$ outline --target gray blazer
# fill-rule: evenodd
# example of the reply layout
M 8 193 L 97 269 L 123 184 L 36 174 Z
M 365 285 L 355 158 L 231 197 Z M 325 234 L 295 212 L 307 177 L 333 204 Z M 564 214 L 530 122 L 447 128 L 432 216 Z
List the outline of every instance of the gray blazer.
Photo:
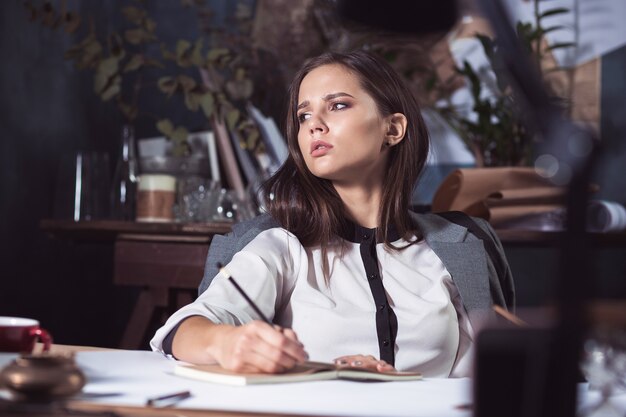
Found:
M 451 222 L 437 215 L 410 213 L 422 231 L 426 241 L 441 260 L 454 281 L 473 326 L 479 325 L 481 321 L 492 315 L 492 305 L 497 304 L 509 309 L 514 309 L 515 297 L 513 278 L 500 241 L 487 221 L 481 219 L 473 218 L 494 240 L 499 255 L 504 259 L 505 269 L 504 276 L 498 276 L 495 268 L 485 249 L 481 240 L 472 234 L 464 227 Z M 262 215 L 251 220 L 233 225 L 233 231 L 226 236 L 217 235 L 213 238 L 206 261 L 204 276 L 199 288 L 199 294 L 206 290 L 217 273 L 216 263 L 227 264 L 237 252 L 244 248 L 248 243 L 262 231 L 275 227 L 280 227 L 276 221 L 268 215 Z

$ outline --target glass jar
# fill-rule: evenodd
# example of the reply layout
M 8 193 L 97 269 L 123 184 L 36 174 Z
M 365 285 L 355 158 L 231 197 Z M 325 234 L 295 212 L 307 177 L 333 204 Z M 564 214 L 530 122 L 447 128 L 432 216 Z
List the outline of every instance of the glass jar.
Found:
M 119 220 L 134 221 L 135 217 L 135 209 L 137 185 L 138 179 L 136 149 L 136 144 L 134 130 L 131 125 L 126 124 L 122 128 L 121 146 L 112 183 L 111 202 L 111 210 L 112 218 Z

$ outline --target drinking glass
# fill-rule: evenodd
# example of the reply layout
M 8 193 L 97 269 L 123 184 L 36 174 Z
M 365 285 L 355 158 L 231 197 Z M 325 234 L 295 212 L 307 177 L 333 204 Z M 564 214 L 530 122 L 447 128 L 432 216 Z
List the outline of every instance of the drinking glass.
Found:
M 109 157 L 107 153 L 93 152 L 78 152 L 62 156 L 59 165 L 55 194 L 54 217 L 60 219 L 71 219 L 75 221 L 101 219 L 107 218 L 109 213 L 109 200 L 110 174 Z
M 605 325 L 598 325 L 591 330 L 584 343 L 583 356 L 581 368 L 590 386 L 590 391 L 598 391 L 600 395 L 599 401 L 582 412 L 583 416 L 589 417 L 594 416 L 617 416 L 622 417 L 622 412 L 612 406 L 610 402 L 611 396 L 618 392 L 623 392 L 626 387 L 626 330 L 623 326 Z

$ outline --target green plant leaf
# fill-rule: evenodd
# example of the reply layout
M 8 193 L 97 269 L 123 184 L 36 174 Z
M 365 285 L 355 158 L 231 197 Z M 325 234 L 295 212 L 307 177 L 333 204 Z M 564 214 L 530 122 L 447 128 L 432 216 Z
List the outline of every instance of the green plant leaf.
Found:
M 160 46 L 161 56 L 162 54 L 163 59 L 168 60 L 175 60 L 176 58 L 175 54 L 170 51 L 164 43 L 161 43 Z
M 475 36 L 480 42 L 487 57 L 491 59 L 493 59 L 495 47 L 495 43 L 493 39 L 486 35 L 480 33 L 475 35 Z
M 184 92 L 187 93 L 194 89 L 197 85 L 197 83 L 192 77 L 182 74 L 177 77 L 177 81 L 178 83 L 181 87 Z
M 576 46 L 576 43 L 572 42 L 563 42 L 561 43 L 556 43 L 551 45 L 546 49 L 551 50 L 553 50 L 565 48 L 570 48 Z
M 210 92 L 206 92 L 200 97 L 199 102 L 199 104 L 203 111 L 204 115 L 208 118 L 209 118 L 213 115 L 215 106 L 215 101 L 213 96 Z
M 549 16 L 552 16 L 560 14 L 568 13 L 571 11 L 567 8 L 556 8 L 548 10 L 547 10 L 539 14 L 538 18 L 541 20 L 542 19 Z
M 210 62 L 215 62 L 219 60 L 221 58 L 230 54 L 230 51 L 226 48 L 213 48 L 208 51 L 207 56 L 207 60 Z
M 124 67 L 123 71 L 124 73 L 137 70 L 141 68 L 144 64 L 145 60 L 143 55 L 139 54 L 134 54 Z
M 122 79 L 120 75 L 116 75 L 109 79 L 108 85 L 100 92 L 100 98 L 105 102 L 119 95 L 121 91 L 121 83 Z
M 260 137 L 259 131 L 255 128 L 251 129 L 249 129 L 247 133 L 246 142 L 247 149 L 255 149 L 257 145 L 258 141 Z
M 166 76 L 168 77 L 162 77 L 158 79 L 157 84 L 159 90 L 166 94 L 169 99 L 176 91 L 178 86 L 178 82 L 172 77 Z
M 204 59 L 202 55 L 203 42 L 203 38 L 198 38 L 194 44 L 194 46 L 191 55 L 191 63 L 196 66 L 200 67 L 204 66 Z
M 466 76 L 470 82 L 470 87 L 473 97 L 477 102 L 480 98 L 480 94 L 482 86 L 479 79 L 474 70 L 471 66 L 468 61 L 464 61 L 464 65 L 463 69 L 462 74 Z
M 191 46 L 191 42 L 184 40 L 179 40 L 176 45 L 176 61 L 178 65 L 184 68 L 191 66 L 190 52 L 189 50 Z
M 162 119 L 158 121 L 157 120 L 156 127 L 159 132 L 160 132 L 167 137 L 171 137 L 174 131 L 174 126 L 172 122 L 168 119 Z
M 228 111 L 226 115 L 226 121 L 227 125 L 231 130 L 234 129 L 240 116 L 240 112 L 236 109 L 231 109 L 233 110 Z
M 93 33 L 90 33 L 87 37 L 77 44 L 67 49 L 64 55 L 65 59 L 73 60 L 77 69 L 93 68 L 97 66 L 101 59 L 101 55 L 103 50 L 102 46 Z
M 245 79 L 237 81 L 238 80 L 230 80 L 226 82 L 226 90 L 231 98 L 231 99 L 236 100 L 247 100 L 252 95 L 253 89 L 253 82 L 249 79 L 245 78 Z
M 199 108 L 199 104 L 200 96 L 198 93 L 190 92 L 185 92 L 184 95 L 184 101 L 187 108 L 191 111 L 196 112 Z
M 118 65 L 119 61 L 116 57 L 112 56 L 102 60 L 97 67 L 94 79 L 94 91 L 105 101 L 112 97 L 111 94 L 110 88 L 118 71 Z
M 179 125 L 171 134 L 171 138 L 174 143 L 174 156 L 181 156 L 185 155 L 187 148 L 187 140 L 189 133 L 187 129 Z
M 558 30 L 566 29 L 566 27 L 562 25 L 556 25 L 558 26 L 553 26 L 546 28 L 540 28 L 542 35 Z

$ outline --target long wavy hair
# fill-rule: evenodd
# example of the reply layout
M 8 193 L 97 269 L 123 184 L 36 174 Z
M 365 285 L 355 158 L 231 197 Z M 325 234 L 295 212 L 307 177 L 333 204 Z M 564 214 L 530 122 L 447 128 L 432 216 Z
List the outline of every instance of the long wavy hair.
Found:
M 414 234 L 418 241 L 423 236 L 409 214 L 409 204 L 415 184 L 425 164 L 429 147 L 429 137 L 419 106 L 415 98 L 396 72 L 386 61 L 371 53 L 362 50 L 348 53 L 325 53 L 307 61 L 294 77 L 290 87 L 285 130 L 289 153 L 287 160 L 272 177 L 264 183 L 263 188 L 267 210 L 283 227 L 293 233 L 304 246 L 320 245 L 324 253 L 347 225 L 345 206 L 330 180 L 314 176 L 307 167 L 298 144 L 298 133 L 300 126 L 297 116 L 297 109 L 300 85 L 305 76 L 318 67 L 334 64 L 341 65 L 357 77 L 362 87 L 374 100 L 382 117 L 395 113 L 404 113 L 408 122 L 404 139 L 389 149 L 387 172 L 383 180 L 383 192 L 377 231 L 377 241 L 383 241 L 389 249 L 402 249 L 393 246 L 388 237 L 389 226 L 394 225 L 399 235 L 410 240 Z M 328 272 L 327 264 L 324 270 Z

